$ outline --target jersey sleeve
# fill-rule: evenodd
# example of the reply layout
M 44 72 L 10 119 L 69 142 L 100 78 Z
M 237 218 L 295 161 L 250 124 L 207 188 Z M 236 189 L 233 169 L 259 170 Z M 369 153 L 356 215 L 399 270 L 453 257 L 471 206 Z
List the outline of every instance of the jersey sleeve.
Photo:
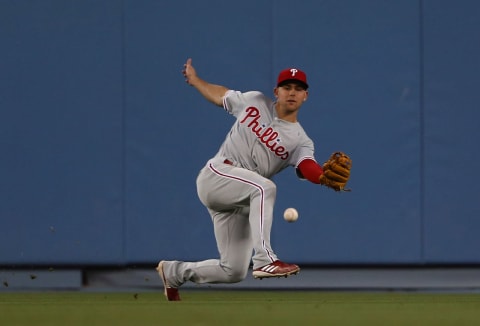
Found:
M 314 146 L 312 141 L 308 138 L 306 138 L 306 140 L 299 146 L 297 148 L 292 154 L 292 155 L 290 159 L 290 164 L 296 168 L 297 168 L 300 163 L 304 160 L 306 159 L 310 159 L 315 161 L 314 154 Z
M 306 179 L 302 174 L 298 168 L 299 165 L 305 160 L 311 160 L 315 162 L 316 162 L 314 155 L 314 146 L 313 141 L 309 138 L 305 136 L 305 140 L 294 152 L 290 160 L 290 165 L 294 166 L 297 177 L 301 179 Z
M 226 111 L 231 114 L 237 117 L 239 113 L 243 111 L 247 106 L 252 105 L 252 103 L 257 103 L 260 101 L 265 101 L 265 96 L 261 92 L 255 91 L 251 91 L 243 93 L 239 91 L 230 90 L 225 93 L 223 100 L 223 106 Z

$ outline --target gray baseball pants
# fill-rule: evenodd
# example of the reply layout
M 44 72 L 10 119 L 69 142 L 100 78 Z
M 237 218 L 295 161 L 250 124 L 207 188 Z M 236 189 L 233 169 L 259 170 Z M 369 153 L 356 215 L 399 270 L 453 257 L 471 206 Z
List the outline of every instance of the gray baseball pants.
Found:
M 273 211 L 276 195 L 276 185 L 269 179 L 265 178 L 254 172 L 225 163 L 223 158 L 215 158 L 210 160 L 200 172 L 197 179 L 197 189 L 200 200 L 207 208 L 212 220 L 220 259 L 211 259 L 199 262 L 165 261 L 164 266 L 164 272 L 167 282 L 170 286 L 177 287 L 188 281 L 199 283 L 232 283 L 242 281 L 247 275 L 251 259 L 255 270 L 278 259 L 270 245 L 270 234 L 273 217 Z

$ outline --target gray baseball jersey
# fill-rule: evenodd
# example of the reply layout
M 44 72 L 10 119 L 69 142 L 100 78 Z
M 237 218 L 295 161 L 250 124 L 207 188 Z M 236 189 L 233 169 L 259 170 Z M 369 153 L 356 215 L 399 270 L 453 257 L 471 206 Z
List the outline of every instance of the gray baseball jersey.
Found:
M 305 158 L 314 159 L 314 146 L 312 141 L 306 134 L 299 122 L 293 123 L 276 118 L 275 103 L 260 92 L 254 91 L 243 93 L 231 90 L 225 94 L 223 103 L 225 110 L 237 118 L 216 156 L 230 160 L 239 166 L 255 172 L 267 178 L 271 177 L 289 166 L 296 166 Z

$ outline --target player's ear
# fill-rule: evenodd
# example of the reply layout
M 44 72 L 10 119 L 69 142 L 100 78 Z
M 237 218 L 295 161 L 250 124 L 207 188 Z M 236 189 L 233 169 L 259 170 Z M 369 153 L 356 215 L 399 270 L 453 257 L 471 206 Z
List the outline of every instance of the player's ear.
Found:
M 275 97 L 277 98 L 278 96 L 278 87 L 275 87 L 273 91 Z
M 307 100 L 308 96 L 308 91 L 306 91 L 305 94 L 305 96 L 303 100 L 305 102 Z

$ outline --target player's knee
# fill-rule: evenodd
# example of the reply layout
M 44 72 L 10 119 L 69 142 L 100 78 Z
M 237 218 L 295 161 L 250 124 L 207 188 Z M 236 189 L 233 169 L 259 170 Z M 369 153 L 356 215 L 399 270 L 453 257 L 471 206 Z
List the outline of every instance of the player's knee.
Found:
M 246 277 L 247 275 L 247 271 L 234 270 L 230 275 L 229 273 L 229 279 L 230 283 L 235 283 L 243 281 Z
M 271 196 L 275 197 L 276 195 L 277 189 L 276 184 L 272 181 L 267 179 L 262 185 L 263 191 L 264 192 L 266 196 Z
M 247 275 L 248 271 L 248 268 L 240 268 L 236 267 L 238 268 L 224 268 L 227 274 L 228 282 L 231 283 L 236 283 L 241 281 L 245 279 Z

